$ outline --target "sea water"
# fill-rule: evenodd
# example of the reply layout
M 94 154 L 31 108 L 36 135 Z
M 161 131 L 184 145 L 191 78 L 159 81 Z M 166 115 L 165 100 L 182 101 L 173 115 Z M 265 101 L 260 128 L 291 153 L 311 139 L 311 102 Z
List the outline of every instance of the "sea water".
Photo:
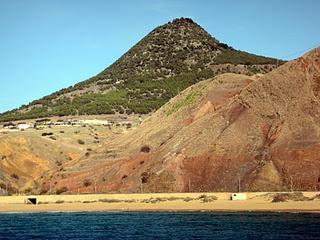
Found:
M 17 239 L 21 240 L 26 239 L 84 239 L 180 239 L 184 240 L 189 239 L 320 239 L 320 214 L 302 213 L 205 213 L 199 212 L 195 213 L 133 212 L 96 212 L 92 213 L 20 213 L 0 214 L 0 240 L 13 239 Z

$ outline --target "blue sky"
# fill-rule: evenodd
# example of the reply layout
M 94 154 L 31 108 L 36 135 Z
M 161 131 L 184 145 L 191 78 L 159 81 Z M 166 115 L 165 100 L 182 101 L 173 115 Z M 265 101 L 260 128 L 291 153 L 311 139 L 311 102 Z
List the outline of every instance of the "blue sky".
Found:
M 88 78 L 98 73 L 113 62 L 144 36 L 156 27 L 178 17 L 190 17 L 204 28 L 213 36 L 220 41 L 242 50 L 257 54 L 286 59 L 293 59 L 309 49 L 320 45 L 319 17 L 320 7 L 320 0 L 217 0 L 121 0 L 13 0 L 0 0 L 0 112 L 11 109 Z

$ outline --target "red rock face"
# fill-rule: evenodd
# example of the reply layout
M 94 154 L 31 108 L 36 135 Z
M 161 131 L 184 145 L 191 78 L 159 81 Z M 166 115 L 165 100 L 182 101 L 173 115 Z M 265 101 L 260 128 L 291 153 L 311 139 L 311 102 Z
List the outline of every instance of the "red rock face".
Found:
M 320 85 L 320 49 L 318 48 L 295 61 L 289 62 L 269 73 L 258 78 L 234 74 L 225 74 L 192 86 L 173 99 L 143 123 L 141 127 L 105 146 L 105 149 L 113 149 L 119 153 L 118 158 L 111 160 L 101 154 L 102 150 L 96 154 L 95 158 L 105 159 L 105 163 L 92 166 L 89 160 L 83 164 L 90 166 L 90 170 L 74 173 L 70 172 L 70 176 L 84 175 L 96 178 L 99 186 L 107 191 L 120 192 L 138 192 L 142 188 L 144 192 L 181 191 L 237 191 L 240 180 L 241 190 L 250 191 L 264 191 L 287 190 L 293 186 L 294 190 L 319 190 L 320 166 L 320 107 L 319 103 Z M 151 151 L 147 153 L 140 153 L 142 145 L 148 145 Z M 103 175 L 108 177 L 106 181 L 102 181 Z

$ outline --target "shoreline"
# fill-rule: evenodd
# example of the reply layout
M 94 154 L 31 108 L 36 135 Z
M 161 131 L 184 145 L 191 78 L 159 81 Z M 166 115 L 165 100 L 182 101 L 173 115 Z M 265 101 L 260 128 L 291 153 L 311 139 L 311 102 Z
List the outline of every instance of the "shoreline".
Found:
M 217 212 L 215 213 L 224 212 L 269 212 L 314 213 L 320 214 L 320 199 L 318 198 L 310 201 L 311 197 L 318 196 L 320 192 L 302 192 L 303 196 L 308 197 L 310 200 L 289 200 L 281 202 L 272 202 L 273 196 L 278 193 L 246 193 L 248 198 L 244 200 L 229 200 L 230 193 L 181 193 L 139 194 L 103 194 L 69 195 L 50 195 L 28 196 L 4 196 L 0 197 L 0 213 L 11 213 L 54 212 Z M 38 202 L 34 205 L 24 203 L 29 198 L 37 198 Z
M 174 210 L 162 209 L 152 210 L 148 209 L 130 210 L 126 210 L 112 209 L 110 210 L 76 210 L 72 211 L 68 210 L 59 210 L 61 211 L 53 210 L 47 210 L 41 211 L 37 210 L 27 211 L 29 210 L 23 211 L 0 211 L 0 215 L 3 214 L 28 214 L 51 213 L 218 213 L 227 213 L 231 214 L 236 213 L 269 213 L 267 214 L 274 213 L 284 213 L 301 214 L 305 213 L 312 214 L 320 214 L 320 209 L 314 210 L 301 210 L 293 209 L 271 210 L 273 209 L 267 210 L 232 210 L 228 209 L 210 210 L 206 209 L 192 210 L 184 209 Z

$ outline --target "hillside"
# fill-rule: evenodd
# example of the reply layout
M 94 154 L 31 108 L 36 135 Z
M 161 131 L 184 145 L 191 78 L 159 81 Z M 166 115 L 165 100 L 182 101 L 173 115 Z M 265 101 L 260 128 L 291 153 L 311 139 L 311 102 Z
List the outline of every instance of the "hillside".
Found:
M 230 72 L 252 75 L 258 73 L 267 73 L 283 62 L 275 59 L 259 56 L 236 50 L 210 36 L 204 29 L 190 19 L 186 18 L 180 18 L 158 27 L 152 31 L 113 64 L 94 77 L 70 87 L 66 88 L 16 109 L 0 114 L 0 122 L 15 120 L 52 116 L 81 115 L 124 113 L 129 114 L 133 112 L 142 114 L 151 112 L 157 109 L 182 90 L 193 84 L 221 73 Z
M 54 126 L 40 130 L 31 129 L 21 132 L 9 132 L 0 134 L 0 190 L 7 186 L 11 192 L 22 191 L 38 193 L 48 193 L 51 185 L 52 192 L 84 193 L 89 192 L 140 192 L 142 187 L 143 192 L 166 192 L 237 191 L 239 180 L 243 191 L 278 191 L 291 190 L 291 184 L 294 190 L 320 190 L 320 162 L 318 157 L 320 142 L 320 101 L 319 97 L 320 65 L 320 47 L 298 59 L 287 63 L 267 74 L 250 76 L 230 73 L 222 74 L 191 86 L 180 93 L 132 130 L 125 129 L 121 131 L 103 126 L 99 127 L 85 126 Z M 51 137 L 42 135 L 52 131 Z
M 21 192 L 30 193 L 33 189 L 37 189 L 41 192 L 43 179 L 49 177 L 53 178 L 55 175 L 63 177 L 64 168 L 67 166 L 72 166 L 83 156 L 88 156 L 90 152 L 102 146 L 106 139 L 112 140 L 113 136 L 119 130 L 108 131 L 106 127 L 89 126 L 83 127 L 62 126 L 54 127 L 47 128 L 31 129 L 20 132 L 6 132 L 6 134 L 0 133 L 0 196 L 7 187 L 8 193 L 14 193 Z M 53 187 L 56 183 L 52 181 Z
M 80 186 L 83 191 L 93 191 L 91 186 L 82 185 L 86 181 L 93 182 L 106 192 L 139 192 L 142 186 L 144 192 L 221 191 L 237 191 L 239 180 L 243 191 L 277 191 L 290 190 L 292 184 L 293 190 L 319 190 L 320 164 L 318 154 L 320 150 L 320 126 L 319 122 L 320 112 L 319 86 L 320 76 L 320 47 L 298 59 L 287 63 L 264 76 L 254 77 L 236 74 L 224 74 L 199 83 L 188 88 L 167 103 L 149 118 L 137 129 L 114 139 L 87 157 L 82 157 L 76 165 L 66 169 L 65 178 L 57 179 L 57 188 L 65 186 L 72 192 Z

